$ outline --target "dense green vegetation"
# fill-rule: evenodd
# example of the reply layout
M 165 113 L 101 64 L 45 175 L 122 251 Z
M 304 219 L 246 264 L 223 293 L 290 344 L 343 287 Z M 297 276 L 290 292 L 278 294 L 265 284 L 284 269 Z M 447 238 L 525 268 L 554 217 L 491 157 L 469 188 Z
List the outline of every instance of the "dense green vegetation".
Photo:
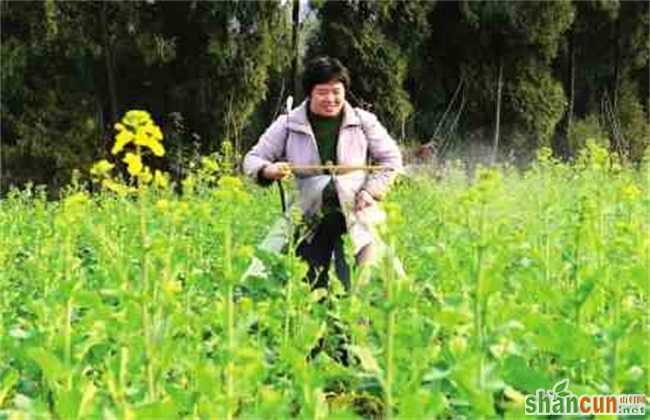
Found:
M 526 162 L 540 145 L 552 146 L 555 156 L 575 158 L 587 137 L 599 138 L 624 160 L 639 162 L 648 144 L 648 96 L 650 6 L 644 1 L 471 1 L 429 2 L 377 1 L 310 1 L 309 16 L 298 24 L 290 17 L 295 1 L 273 2 L 226 1 L 65 2 L 53 0 L 32 2 L 8 0 L 0 3 L 2 29 L 0 190 L 5 193 L 11 184 L 46 183 L 55 191 L 68 182 L 74 170 L 108 155 L 113 123 L 127 109 L 149 109 L 167 134 L 168 154 L 161 164 L 179 180 L 193 155 L 216 151 L 226 139 L 234 144 L 237 154 L 246 151 L 276 114 L 288 94 L 296 95 L 290 60 L 327 52 L 348 63 L 353 75 L 351 102 L 373 109 L 401 143 L 430 143 L 439 158 L 465 155 L 478 146 L 500 160 L 509 157 Z M 294 28 L 298 45 L 292 45 Z
M 484 1 L 416 2 L 310 1 L 310 17 L 299 24 L 290 17 L 296 2 L 200 1 L 46 2 L 2 1 L 0 182 L 0 418 L 319 418 L 522 418 L 525 395 L 567 379 L 575 394 L 650 393 L 650 324 L 649 313 L 650 243 L 649 2 L 637 1 Z M 291 61 L 325 53 L 342 58 L 354 74 L 349 100 L 374 111 L 402 144 L 427 144 L 438 161 L 399 181 L 383 205 L 389 217 L 379 233 L 404 265 L 406 276 L 400 276 L 387 261 L 353 276 L 353 292 L 312 290 L 302 281 L 306 268 L 293 254 L 271 255 L 256 247 L 280 214 L 276 190 L 262 189 L 237 177 L 238 160 L 295 90 Z M 476 147 L 498 165 L 488 167 L 450 160 Z M 333 357 L 346 336 L 352 363 L 344 365 Z M 264 263 L 266 273 L 243 277 L 255 257 Z M 322 338 L 325 350 L 309 361 L 307 356 Z
M 650 207 L 647 157 L 640 171 L 623 167 L 605 149 L 590 141 L 573 166 L 558 162 L 544 148 L 530 169 L 522 173 L 510 167 L 479 168 L 468 176 L 461 164 L 444 167 L 433 184 L 430 176 L 402 178 L 384 204 L 389 219 L 380 232 L 405 265 L 406 277 L 397 276 L 389 263 L 355 275 L 352 294 L 343 295 L 340 288 L 311 291 L 302 280 L 306 268 L 292 255 L 268 255 L 255 248 L 279 212 L 275 191 L 251 186 L 232 176 L 224 155 L 204 159 L 184 180 L 184 193 L 178 196 L 142 163 L 158 134 L 145 113 L 130 113 L 122 122 L 135 122 L 152 135 L 148 141 L 135 137 L 113 151 L 127 164 L 131 181 L 119 184 L 105 161 L 92 169 L 105 188 L 91 196 L 74 182 L 59 201 L 51 202 L 40 189 L 15 190 L 0 202 L 0 376 L 0 416 L 60 418 L 341 418 L 377 416 L 404 418 L 464 418 L 523 417 L 523 396 L 567 378 L 575 394 L 649 393 L 648 249 Z M 348 349 L 356 358 L 348 367 L 331 359 L 341 330 L 351 339 Z M 254 255 L 266 263 L 266 275 L 242 278 Z M 326 350 L 309 362 L 306 357 L 322 336 Z

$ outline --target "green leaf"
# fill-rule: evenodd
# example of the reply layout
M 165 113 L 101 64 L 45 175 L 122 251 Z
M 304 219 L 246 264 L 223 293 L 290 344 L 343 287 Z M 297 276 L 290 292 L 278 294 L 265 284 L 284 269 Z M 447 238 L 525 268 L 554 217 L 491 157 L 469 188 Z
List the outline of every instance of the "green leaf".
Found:
M 538 389 L 546 389 L 550 384 L 550 380 L 543 372 L 531 368 L 523 357 L 511 355 L 504 360 L 501 372 L 505 381 L 518 389 L 520 389 L 529 393 L 533 393 Z
M 471 313 L 466 307 L 462 307 L 457 309 L 451 308 L 446 308 L 442 309 L 439 313 L 435 315 L 435 321 L 445 327 L 453 328 L 459 325 L 465 324 L 470 322 L 471 318 Z
M 352 346 L 348 346 L 348 350 L 358 357 L 360 361 L 362 369 L 367 372 L 372 373 L 377 375 L 381 375 L 381 369 L 377 361 L 368 348 L 354 345 L 350 345 Z
M 196 379 L 198 391 L 202 394 L 206 395 L 210 395 L 216 391 L 221 385 L 219 379 L 219 372 L 217 368 L 210 362 L 206 363 L 204 362 L 197 365 L 196 368 Z
M 494 406 L 493 392 L 506 385 L 494 374 L 492 367 L 483 360 L 481 354 L 475 353 L 469 354 L 454 367 L 452 376 L 458 385 L 461 391 L 465 394 L 474 410 L 481 415 L 491 417 L 495 415 Z
M 440 380 L 445 378 L 449 376 L 451 370 L 443 370 L 436 367 L 432 367 L 423 377 L 422 380 L 425 382 L 432 382 Z
M 536 324 L 537 334 L 534 339 L 535 343 L 540 349 L 560 355 L 566 361 L 571 361 L 583 358 L 589 358 L 593 354 L 594 348 L 594 342 L 593 338 L 573 323 L 568 322 L 564 320 Z
M 169 400 L 166 401 L 156 402 L 139 406 L 134 409 L 135 417 L 139 419 L 174 419 L 178 418 L 177 409 L 173 401 Z
M 100 296 L 95 292 L 88 291 L 88 290 L 81 289 L 76 291 L 74 295 L 74 299 L 75 303 L 79 306 L 87 307 L 91 308 L 100 307 L 103 305 Z
M 0 386 L 0 407 L 2 407 L 5 399 L 11 390 L 15 385 L 18 381 L 20 376 L 16 371 L 11 370 L 3 376 L 1 385 Z
M 79 390 L 76 388 L 69 390 L 63 390 L 56 394 L 55 403 L 55 410 L 59 417 L 63 419 L 69 419 L 76 418 L 78 413 L 81 397 Z
M 432 418 L 443 412 L 447 406 L 447 401 L 444 395 L 439 391 L 433 391 L 421 388 L 417 390 L 407 390 L 399 399 L 399 417 L 407 419 L 426 418 Z
M 27 351 L 29 357 L 33 359 L 37 363 L 46 379 L 51 382 L 55 382 L 64 378 L 67 372 L 67 370 L 63 363 L 53 354 L 48 352 L 41 348 L 32 348 Z
M 571 301 L 575 307 L 580 308 L 587 300 L 593 291 L 596 283 L 593 279 L 589 279 L 580 283 L 578 289 L 575 294 L 571 299 Z

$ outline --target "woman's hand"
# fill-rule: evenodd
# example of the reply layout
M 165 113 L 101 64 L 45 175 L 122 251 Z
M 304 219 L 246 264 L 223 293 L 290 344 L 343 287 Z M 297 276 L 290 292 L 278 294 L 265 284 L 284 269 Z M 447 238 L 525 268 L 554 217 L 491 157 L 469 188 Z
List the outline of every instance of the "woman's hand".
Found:
M 268 165 L 263 168 L 262 173 L 263 177 L 272 180 L 281 180 L 291 175 L 291 168 L 288 162 L 277 162 Z
M 375 200 L 367 191 L 363 190 L 356 194 L 355 207 L 354 211 L 359 211 L 364 209 L 374 204 Z

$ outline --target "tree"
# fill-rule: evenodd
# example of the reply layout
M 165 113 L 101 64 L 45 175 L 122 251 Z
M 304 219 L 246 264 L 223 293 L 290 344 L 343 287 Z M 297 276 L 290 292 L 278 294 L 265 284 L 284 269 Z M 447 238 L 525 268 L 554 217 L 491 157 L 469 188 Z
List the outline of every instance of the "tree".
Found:
M 560 74 L 570 99 L 563 132 L 558 135 L 557 147 L 565 156 L 573 155 L 586 139 L 576 142 L 576 137 L 572 132 L 572 121 L 576 118 L 581 119 L 581 128 L 588 120 L 591 124 L 598 123 L 594 130 L 606 129 L 610 146 L 624 158 L 640 159 L 647 142 L 647 136 L 642 134 L 647 128 L 647 106 L 648 90 L 647 83 L 649 46 L 648 41 L 649 37 L 648 30 L 650 23 L 648 3 L 639 1 L 622 2 L 616 1 L 577 1 L 573 3 L 576 12 L 576 19 L 564 42 L 563 51 L 554 65 L 556 73 Z M 570 137 L 574 140 L 570 145 L 563 140 Z
M 313 39 L 308 52 L 309 56 L 324 54 L 339 58 L 350 68 L 352 75 L 351 99 L 355 104 L 371 109 L 377 113 L 391 131 L 401 133 L 401 138 L 405 137 L 405 126 L 407 118 L 412 114 L 413 110 L 405 85 L 409 70 L 421 41 L 427 14 L 432 9 L 432 2 L 410 2 L 388 1 L 371 2 L 357 1 L 326 1 L 320 4 L 314 4 L 321 20 L 321 30 L 317 38 Z
M 507 95 L 508 101 L 506 112 L 523 126 L 526 132 L 532 135 L 533 145 L 546 143 L 562 115 L 565 101 L 561 87 L 551 75 L 549 64 L 556 55 L 562 34 L 568 29 L 573 19 L 573 11 L 569 2 L 465 2 L 461 7 L 464 18 L 468 25 L 469 35 L 478 37 L 479 41 L 470 48 L 471 54 L 464 58 L 461 70 L 466 80 L 470 80 L 469 86 L 479 95 L 488 100 L 494 98 L 495 103 L 494 130 L 492 160 L 496 158 L 500 137 L 502 91 Z M 477 74 L 477 67 L 486 78 Z
M 2 2 L 3 53 L 2 74 L 2 135 L 6 145 L 3 155 L 3 170 L 10 175 L 12 184 L 28 180 L 63 185 L 74 168 L 83 167 L 108 151 L 106 140 L 113 136 L 113 122 L 128 109 L 148 109 L 169 135 L 167 165 L 196 144 L 201 152 L 217 151 L 222 140 L 229 139 L 235 142 L 240 153 L 243 149 L 242 138 L 251 118 L 267 94 L 269 77 L 283 72 L 288 62 L 288 51 L 274 51 L 273 45 L 286 43 L 288 27 L 285 8 L 278 3 L 230 2 L 57 2 L 50 0 L 44 3 Z
M 28 181 L 39 183 L 48 183 L 54 187 L 64 185 L 73 169 L 91 160 L 97 149 L 102 129 L 97 123 L 97 115 L 102 112 L 94 94 L 97 84 L 91 70 L 93 61 L 100 55 L 98 45 L 91 40 L 80 36 L 79 13 L 84 7 L 79 4 L 55 4 L 51 1 L 42 3 L 3 2 L 1 7 L 3 34 L 2 87 L 2 101 L 3 175 L 7 181 L 2 183 L 5 189 L 9 183 L 22 183 Z M 88 28 L 94 22 L 86 15 Z
M 260 102 L 267 96 L 269 73 L 282 71 L 287 68 L 290 62 L 290 50 L 275 49 L 274 45 L 288 45 L 290 33 L 285 9 L 273 2 L 242 2 L 205 3 L 208 17 L 205 23 L 207 27 L 209 64 L 207 72 L 211 87 L 210 92 L 214 100 L 212 115 L 216 123 L 216 132 L 220 133 L 221 139 L 229 139 L 233 141 L 238 152 L 242 152 L 242 135 L 246 124 Z
M 451 133 L 459 127 L 465 133 L 478 133 L 491 126 L 491 159 L 494 160 L 503 142 L 523 150 L 548 142 L 559 119 L 562 115 L 565 102 L 563 91 L 551 72 L 550 64 L 557 53 L 562 34 L 569 28 L 574 15 L 569 2 L 462 1 L 439 3 L 434 12 L 428 15 L 428 32 L 419 54 L 422 58 L 413 76 L 418 82 L 409 85 L 417 111 L 416 126 L 420 137 L 431 139 L 441 150 L 448 145 Z M 508 135 L 503 139 L 504 128 Z M 462 126 L 458 125 L 462 115 Z

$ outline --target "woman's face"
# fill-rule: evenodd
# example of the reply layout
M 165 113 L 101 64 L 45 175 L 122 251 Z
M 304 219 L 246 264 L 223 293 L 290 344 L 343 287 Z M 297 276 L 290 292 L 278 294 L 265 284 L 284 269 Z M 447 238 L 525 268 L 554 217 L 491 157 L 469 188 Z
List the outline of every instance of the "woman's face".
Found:
M 344 105 L 345 99 L 345 88 L 342 82 L 338 81 L 332 81 L 326 83 L 318 84 L 313 87 L 310 97 L 310 109 L 312 113 L 320 116 L 331 117 L 337 116 L 341 111 Z

